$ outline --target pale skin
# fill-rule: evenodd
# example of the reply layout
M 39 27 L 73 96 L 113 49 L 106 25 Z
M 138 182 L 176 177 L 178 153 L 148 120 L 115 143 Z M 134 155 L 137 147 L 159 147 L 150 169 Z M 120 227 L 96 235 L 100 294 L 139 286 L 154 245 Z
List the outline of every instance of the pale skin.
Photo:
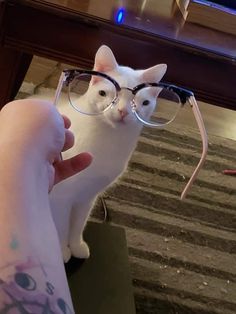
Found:
M 15 308 L 22 314 L 22 307 L 27 306 L 22 300 L 28 300 L 28 304 L 33 302 L 32 295 L 38 293 L 33 310 L 35 314 L 42 313 L 46 306 L 49 313 L 49 308 L 56 313 L 74 313 L 64 268 L 59 241 L 50 210 L 48 193 L 54 184 L 86 168 L 92 160 L 90 153 L 82 153 L 66 161 L 61 161 L 60 152 L 73 146 L 73 135 L 68 129 L 71 123 L 66 117 L 62 118 L 53 105 L 45 101 L 33 100 L 22 100 L 12 102 L 6 105 L 0 113 L 0 255 L 0 313 L 7 313 L 6 304 Z M 9 285 L 12 281 L 18 290 L 17 303 L 13 303 L 15 290 Z M 29 289 L 29 282 L 25 279 L 27 275 L 35 284 Z M 18 280 L 23 276 L 25 280 Z

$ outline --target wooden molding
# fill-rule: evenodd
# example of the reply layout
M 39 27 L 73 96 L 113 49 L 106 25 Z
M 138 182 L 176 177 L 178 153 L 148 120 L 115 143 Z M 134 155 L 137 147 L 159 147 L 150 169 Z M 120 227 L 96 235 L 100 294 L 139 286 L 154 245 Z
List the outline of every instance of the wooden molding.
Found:
M 192 90 L 198 99 L 216 105 L 234 109 L 236 105 L 236 95 L 233 90 L 236 85 L 236 64 L 232 58 L 209 51 L 151 34 L 125 27 L 121 27 L 100 19 L 80 13 L 54 5 L 49 5 L 48 1 L 16 1 L 12 0 L 7 2 L 7 7 L 5 11 L 5 19 L 3 41 L 2 47 L 23 52 L 29 55 L 36 55 L 78 66 L 92 68 L 95 53 L 100 45 L 105 44 L 111 47 L 119 63 L 136 68 L 145 68 L 160 63 L 167 63 L 168 70 L 164 80 Z

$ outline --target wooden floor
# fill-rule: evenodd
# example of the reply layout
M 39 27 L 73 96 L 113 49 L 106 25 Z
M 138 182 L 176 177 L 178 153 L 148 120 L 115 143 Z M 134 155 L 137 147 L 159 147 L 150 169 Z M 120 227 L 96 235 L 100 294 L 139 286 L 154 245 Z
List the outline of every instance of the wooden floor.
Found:
M 198 102 L 205 124 L 208 133 L 211 134 L 227 138 L 236 140 L 236 111 L 226 109 L 201 102 Z M 34 57 L 31 65 L 25 79 L 26 82 L 31 82 L 37 85 L 43 83 L 45 86 L 55 88 L 57 84 L 61 70 L 70 66 L 46 59 L 38 57 Z M 176 125 L 182 125 L 183 128 L 185 126 L 183 125 L 192 126 L 193 128 L 197 127 L 193 114 L 192 114 L 190 106 L 185 106 L 180 112 L 175 122 Z

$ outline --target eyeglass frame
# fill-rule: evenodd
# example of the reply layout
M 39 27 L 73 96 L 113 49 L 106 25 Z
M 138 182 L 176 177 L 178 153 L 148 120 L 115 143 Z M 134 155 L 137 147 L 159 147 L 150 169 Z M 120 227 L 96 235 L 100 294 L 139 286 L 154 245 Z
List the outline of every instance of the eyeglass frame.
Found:
M 188 101 L 191 107 L 200 132 L 202 143 L 202 152 L 200 160 L 181 194 L 181 200 L 185 199 L 187 194 L 196 178 L 205 161 L 207 155 L 208 145 L 208 138 L 203 119 L 193 92 L 175 85 L 166 83 L 142 83 L 138 85 L 132 89 L 127 87 L 120 87 L 119 83 L 114 79 L 105 73 L 91 70 L 67 69 L 62 71 L 55 94 L 54 99 L 54 103 L 56 106 L 59 98 L 64 84 L 68 87 L 71 82 L 78 76 L 83 74 L 100 76 L 108 80 L 115 86 L 116 90 L 116 94 L 110 105 L 104 110 L 100 113 L 92 114 L 84 113 L 80 111 L 73 105 L 68 95 L 70 103 L 75 110 L 82 114 L 93 115 L 91 116 L 102 114 L 106 111 L 112 108 L 116 103 L 118 98 L 118 94 L 122 89 L 126 89 L 132 92 L 133 96 L 140 90 L 147 87 L 160 87 L 165 88 L 172 91 L 177 94 L 181 102 L 181 105 L 184 106 Z M 164 124 L 153 124 L 143 120 L 138 116 L 136 112 L 135 107 L 132 107 L 132 111 L 140 122 L 149 127 L 164 128 L 164 126 L 170 123 L 177 117 L 178 111 L 175 116 L 171 120 Z

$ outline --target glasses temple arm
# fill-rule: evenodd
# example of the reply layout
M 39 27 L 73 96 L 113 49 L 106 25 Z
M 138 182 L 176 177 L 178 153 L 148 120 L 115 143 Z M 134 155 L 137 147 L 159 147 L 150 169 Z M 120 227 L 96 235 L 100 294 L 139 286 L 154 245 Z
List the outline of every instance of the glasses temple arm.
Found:
M 196 120 L 200 133 L 202 141 L 202 153 L 201 158 L 191 177 L 188 182 L 183 191 L 181 195 L 181 200 L 185 199 L 185 198 L 193 183 L 197 176 L 205 161 L 207 155 L 208 145 L 208 139 L 207 134 L 202 117 L 198 106 L 196 100 L 194 96 L 190 96 L 189 101 L 193 111 L 194 116 Z
M 65 79 L 65 74 L 66 73 L 62 72 L 59 80 L 58 85 L 56 89 L 56 91 L 54 97 L 53 104 L 56 105 L 57 105 L 58 100 L 63 86 Z
M 65 74 L 66 73 L 62 72 L 59 80 L 58 85 L 56 89 L 56 91 L 54 97 L 53 103 L 56 107 L 60 94 L 61 94 L 61 92 L 65 79 Z M 60 153 L 60 157 L 61 161 L 63 159 L 62 157 L 62 153 Z

